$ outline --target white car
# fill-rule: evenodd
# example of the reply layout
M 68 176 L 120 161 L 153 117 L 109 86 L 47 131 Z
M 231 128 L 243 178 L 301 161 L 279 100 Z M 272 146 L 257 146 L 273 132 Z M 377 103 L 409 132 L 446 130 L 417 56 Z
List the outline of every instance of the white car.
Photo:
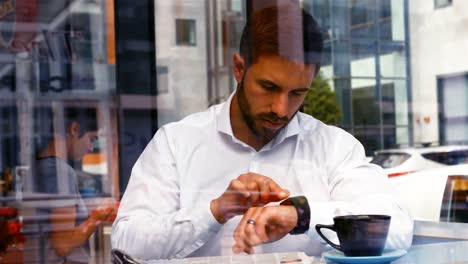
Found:
M 465 175 L 467 179 L 466 185 L 468 186 L 468 146 L 462 146 L 448 146 L 417 148 L 411 148 L 384 150 L 376 152 L 376 155 L 371 162 L 382 166 L 390 179 L 390 182 L 395 186 L 400 204 L 412 214 L 415 220 L 430 221 L 439 221 L 441 218 L 441 212 L 442 208 L 446 208 L 447 198 L 444 199 L 444 192 L 446 192 L 447 179 L 455 175 Z M 447 200 L 451 200 L 450 196 Z M 468 217 L 467 219 L 462 221 L 468 221 Z
M 463 192 L 468 191 L 468 164 L 462 165 L 447 166 L 439 168 L 420 171 L 408 174 L 403 177 L 396 177 L 390 178 L 390 182 L 395 186 L 400 204 L 412 214 L 415 220 L 430 221 L 439 221 L 441 216 L 441 209 L 457 208 L 451 203 L 456 202 L 453 194 L 451 191 L 461 187 Z M 462 184 L 455 184 L 451 182 L 447 185 L 449 176 L 451 178 L 455 177 L 462 178 Z M 468 222 L 468 217 L 464 217 L 463 222 Z M 464 193 L 465 200 L 461 201 L 464 205 L 467 201 Z M 468 209 L 464 209 L 463 214 L 466 214 Z M 444 198 L 444 192 L 446 197 Z
M 412 148 L 393 149 L 378 151 L 370 162 L 381 166 L 386 172 L 390 178 L 406 175 L 418 171 L 427 169 L 445 167 L 451 165 L 468 164 L 468 145 L 459 145 L 455 146 L 447 146 Z

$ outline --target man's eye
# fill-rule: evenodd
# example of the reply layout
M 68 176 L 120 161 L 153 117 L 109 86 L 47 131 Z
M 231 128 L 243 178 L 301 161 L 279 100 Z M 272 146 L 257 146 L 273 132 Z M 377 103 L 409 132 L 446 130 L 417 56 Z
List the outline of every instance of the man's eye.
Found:
M 301 91 L 294 91 L 291 93 L 295 96 L 302 96 L 307 92 Z
M 271 85 L 265 84 L 262 85 L 265 90 L 271 91 L 275 90 L 275 87 Z

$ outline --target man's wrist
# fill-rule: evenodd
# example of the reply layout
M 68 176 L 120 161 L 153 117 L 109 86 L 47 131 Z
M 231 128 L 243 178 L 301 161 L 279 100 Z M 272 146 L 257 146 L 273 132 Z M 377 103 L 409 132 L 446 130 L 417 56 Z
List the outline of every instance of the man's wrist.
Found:
M 291 205 L 295 207 L 297 215 L 297 224 L 295 228 L 289 232 L 290 234 L 294 235 L 298 234 L 302 234 L 308 231 L 310 223 L 310 208 L 306 197 L 304 196 L 297 196 L 295 197 L 291 197 L 281 202 L 281 205 Z

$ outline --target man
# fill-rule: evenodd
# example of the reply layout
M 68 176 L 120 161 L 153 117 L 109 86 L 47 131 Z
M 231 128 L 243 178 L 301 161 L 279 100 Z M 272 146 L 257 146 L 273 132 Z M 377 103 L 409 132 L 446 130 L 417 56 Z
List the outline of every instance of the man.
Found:
M 412 220 L 394 201 L 394 194 L 381 168 L 366 162 L 363 147 L 354 137 L 338 128 L 325 125 L 312 117 L 298 112 L 314 77 L 319 70 L 322 47 L 321 33 L 312 17 L 302 11 L 297 3 L 263 8 L 254 14 L 244 30 L 239 54 L 233 56 L 234 74 L 239 86 L 226 102 L 212 107 L 205 112 L 192 115 L 179 122 L 166 125 L 160 129 L 136 162 L 112 232 L 112 246 L 140 258 L 148 259 L 181 258 L 191 256 L 202 256 L 260 252 L 303 251 L 309 254 L 320 254 L 324 246 L 314 229 L 316 223 L 330 224 L 335 215 L 350 214 L 388 214 L 393 217 L 387 247 L 406 248 L 411 244 Z
M 51 137 L 44 146 L 38 152 L 34 166 L 35 178 L 35 192 L 48 194 L 49 198 L 57 198 L 48 202 L 45 206 L 40 207 L 38 211 L 48 217 L 48 224 L 43 229 L 49 231 L 45 246 L 47 263 L 89 263 L 89 250 L 87 244 L 89 238 L 101 223 L 108 220 L 115 212 L 112 199 L 101 201 L 101 205 L 90 214 L 87 207 L 80 194 L 78 186 L 78 177 L 74 169 L 69 165 L 74 161 L 81 160 L 84 155 L 92 151 L 98 134 L 96 110 L 92 108 L 64 108 L 64 125 L 55 126 L 51 125 Z

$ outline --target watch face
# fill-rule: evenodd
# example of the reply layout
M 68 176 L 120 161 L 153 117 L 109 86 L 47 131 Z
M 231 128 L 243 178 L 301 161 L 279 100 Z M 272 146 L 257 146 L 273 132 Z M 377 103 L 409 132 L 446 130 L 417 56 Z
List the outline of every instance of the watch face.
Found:
M 296 209 L 298 220 L 296 227 L 292 230 L 289 233 L 293 235 L 299 234 L 303 234 L 308 231 L 310 224 L 310 210 L 307 199 L 305 196 L 297 196 L 295 197 L 291 197 L 281 202 L 281 205 L 291 205 L 295 207 Z

